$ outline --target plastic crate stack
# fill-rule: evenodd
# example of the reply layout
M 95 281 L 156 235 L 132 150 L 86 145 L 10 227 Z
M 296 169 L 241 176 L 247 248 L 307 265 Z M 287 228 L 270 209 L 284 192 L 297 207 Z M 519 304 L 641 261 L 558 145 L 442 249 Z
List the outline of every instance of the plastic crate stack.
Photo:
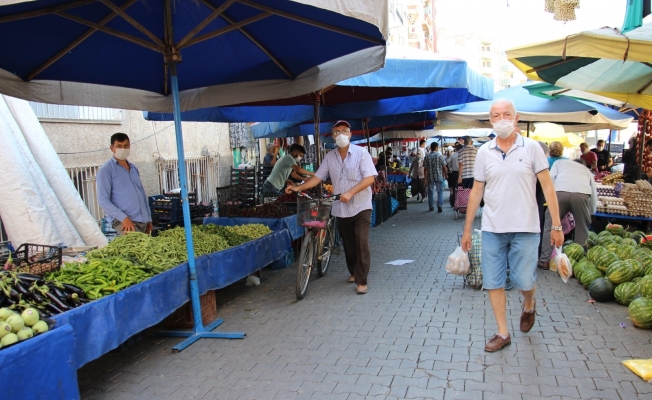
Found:
M 258 174 L 257 193 L 258 204 L 264 204 L 264 198 L 262 194 L 262 187 L 264 183 L 271 173 L 273 169 L 274 165 L 263 165 L 265 164 L 259 166 L 258 170 Z
M 407 210 L 407 186 L 405 185 L 401 185 L 397 187 L 397 199 L 399 203 L 398 210 Z
M 240 210 L 242 206 L 241 202 L 234 199 L 233 193 L 235 193 L 232 186 L 217 187 L 216 190 L 217 196 L 216 196 L 218 207 L 219 217 L 232 217 L 240 215 Z
M 182 201 L 180 194 L 172 193 L 167 193 L 163 196 L 150 196 L 150 208 L 152 215 L 152 223 L 155 225 L 162 225 L 171 226 L 182 225 L 184 219 L 183 214 Z M 197 207 L 197 196 L 196 192 L 189 192 L 188 195 L 189 203 L 191 214 L 191 219 Z
M 239 169 L 231 167 L 231 200 L 234 201 L 239 202 L 246 207 L 251 207 L 256 205 L 256 170 L 252 168 L 246 169 Z

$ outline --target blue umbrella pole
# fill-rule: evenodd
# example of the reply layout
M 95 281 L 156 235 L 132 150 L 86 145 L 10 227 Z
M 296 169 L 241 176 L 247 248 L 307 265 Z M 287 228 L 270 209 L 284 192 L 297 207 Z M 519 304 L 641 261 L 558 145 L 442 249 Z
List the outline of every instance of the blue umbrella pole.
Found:
M 182 130 L 176 64 L 170 64 L 171 86 L 173 98 L 175 130 L 182 201 L 182 205 L 188 262 L 190 294 L 194 323 L 192 331 L 164 331 L 158 333 L 166 336 L 185 337 L 187 338 L 172 348 L 174 352 L 180 352 L 201 338 L 218 338 L 241 339 L 245 336 L 245 332 L 224 333 L 210 332 L 221 324 L 224 320 L 218 319 L 204 326 L 202 319 L 194 250 L 194 245 L 192 235 L 190 210 L 189 205 L 188 190 Z

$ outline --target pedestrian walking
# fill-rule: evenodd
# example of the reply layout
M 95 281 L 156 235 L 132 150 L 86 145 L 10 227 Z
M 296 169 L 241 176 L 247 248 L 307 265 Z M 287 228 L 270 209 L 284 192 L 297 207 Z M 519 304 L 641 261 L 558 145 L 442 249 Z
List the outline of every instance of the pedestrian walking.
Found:
M 473 139 L 467 136 L 464 140 L 465 146 L 459 151 L 458 160 L 458 169 L 459 173 L 458 178 L 458 184 L 460 184 L 466 189 L 472 188 L 474 183 L 474 165 L 478 150 L 473 144 Z
M 548 168 L 548 162 L 539 144 L 533 140 L 522 136 L 516 131 L 519 118 L 513 102 L 503 99 L 494 101 L 490 109 L 490 116 L 496 138 L 484 144 L 478 152 L 473 172 L 475 182 L 471 191 L 462 241 L 462 249 L 468 252 L 471 248 L 471 235 L 475 216 L 483 196 L 485 202 L 481 226 L 483 287 L 488 290 L 489 298 L 497 324 L 497 333 L 485 344 L 485 351 L 492 352 L 500 350 L 512 342 L 507 326 L 505 285 L 508 263 L 510 270 L 510 280 L 524 297 L 520 326 L 521 332 L 529 332 L 534 325 L 536 309 L 535 296 L 536 288 L 537 252 L 540 229 L 535 193 L 536 180 L 540 181 L 548 206 L 552 223 L 551 243 L 558 247 L 564 242 L 556 196 Z
M 410 167 L 409 174 L 412 180 L 411 187 L 411 191 L 413 198 L 416 194 L 417 198 L 417 202 L 421 203 L 425 200 L 426 188 L 424 181 L 425 173 L 423 165 L 424 161 L 425 153 L 415 148 L 414 153 L 414 157 L 412 160 Z
M 463 147 L 461 143 L 455 142 L 454 150 L 447 162 L 448 174 L 449 196 L 450 204 L 453 208 L 455 204 L 455 189 L 458 184 L 459 172 L 459 150 Z
M 110 149 L 114 156 L 99 168 L 96 178 L 99 204 L 105 212 L 108 221 L 120 236 L 130 232 L 136 232 L 151 233 L 153 227 L 148 200 L 137 167 L 127 160 L 130 153 L 130 139 L 125 133 L 114 133 L 110 139 Z
M 428 195 L 429 211 L 434 211 L 434 192 L 436 187 L 437 193 L 437 208 L 439 213 L 442 213 L 443 199 L 443 190 L 444 180 L 447 174 L 447 170 L 446 161 L 440 152 L 438 143 L 434 142 L 431 145 L 431 152 L 426 157 L 424 161 L 424 182 L 428 188 Z
M 350 275 L 348 282 L 356 284 L 356 293 L 363 294 L 368 292 L 367 279 L 370 267 L 370 256 L 369 233 L 371 222 L 372 200 L 372 192 L 371 187 L 377 174 L 370 154 L 362 147 L 350 145 L 351 132 L 349 123 L 345 121 L 337 121 L 332 128 L 332 134 L 338 148 L 326 154 L 319 168 L 313 177 L 303 184 L 298 186 L 290 186 L 286 189 L 287 193 L 302 191 L 316 186 L 330 177 L 333 184 L 333 193 L 341 194 L 340 200 L 333 203 L 331 212 L 336 218 L 338 230 L 343 242 L 346 262 Z
M 588 238 L 589 227 L 591 222 L 591 216 L 597 211 L 597 192 L 594 178 L 591 172 L 580 163 L 569 160 L 557 160 L 549 171 L 557 196 L 560 216 L 565 216 L 568 212 L 572 213 L 575 223 L 574 241 L 581 244 L 585 244 Z M 549 269 L 549 265 L 552 249 L 550 243 L 550 238 L 552 221 L 549 210 L 545 212 L 545 221 L 538 267 L 545 270 Z

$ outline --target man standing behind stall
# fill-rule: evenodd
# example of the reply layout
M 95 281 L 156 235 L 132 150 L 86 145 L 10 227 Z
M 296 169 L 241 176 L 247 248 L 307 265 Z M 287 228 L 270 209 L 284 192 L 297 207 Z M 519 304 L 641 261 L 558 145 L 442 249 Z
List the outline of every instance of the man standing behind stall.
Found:
M 338 148 L 327 154 L 315 175 L 302 185 L 296 186 L 291 186 L 286 189 L 287 193 L 306 190 L 316 186 L 330 177 L 333 184 L 333 193 L 341 195 L 340 200 L 334 202 L 331 213 L 337 218 L 337 227 L 343 242 L 346 262 L 350 275 L 348 282 L 357 284 L 356 294 L 364 294 L 368 292 L 367 279 L 370 267 L 370 248 L 368 240 L 371 222 L 372 196 L 371 186 L 377 174 L 370 154 L 362 147 L 350 145 L 351 132 L 349 123 L 345 121 L 337 121 L 332 129 L 332 134 Z
M 611 167 L 613 164 L 613 160 L 609 151 L 604 148 L 605 144 L 605 140 L 598 140 L 596 144 L 596 148 L 590 150 L 597 155 L 597 167 L 600 172 L 606 171 L 609 172 L 611 171 Z
M 153 226 L 151 220 L 151 215 L 146 194 L 140 178 L 139 172 L 135 165 L 127 161 L 130 150 L 130 144 L 129 137 L 123 133 L 115 133 L 110 140 L 113 157 L 99 168 L 96 179 L 97 180 L 98 200 L 99 204 L 105 212 L 108 221 L 120 236 L 128 232 L 136 232 L 151 233 Z
M 263 162 L 263 166 L 264 165 L 274 166 L 276 163 L 279 157 L 279 147 L 277 146 L 273 143 L 268 143 L 266 149 L 267 149 L 267 153 L 264 158 Z
M 540 145 L 534 140 L 521 136 L 517 130 L 519 118 L 514 105 L 510 100 L 495 100 L 490 109 L 490 116 L 496 138 L 482 146 L 477 155 L 473 174 L 475 182 L 471 191 L 461 243 L 463 250 L 468 252 L 472 246 L 471 233 L 478 208 L 483 197 L 485 202 L 481 226 L 483 288 L 487 290 L 498 328 L 497 333 L 485 344 L 485 352 L 496 352 L 511 343 L 507 320 L 505 287 L 508 263 L 510 270 L 510 280 L 524 297 L 520 326 L 521 332 L 529 332 L 534 325 L 536 308 L 535 301 L 538 249 L 540 226 L 535 193 L 536 181 L 540 181 L 549 209 L 552 227 L 551 242 L 556 246 L 562 246 L 563 236 L 556 193 L 548 169 L 549 165 Z
M 302 145 L 294 144 L 290 148 L 289 153 L 282 157 L 278 160 L 269 176 L 265 181 L 262 187 L 262 192 L 265 197 L 277 197 L 282 193 L 286 183 L 292 172 L 296 172 L 298 174 L 294 179 L 299 179 L 303 176 L 311 176 L 315 174 L 300 167 L 299 164 L 305 154 L 305 150 Z

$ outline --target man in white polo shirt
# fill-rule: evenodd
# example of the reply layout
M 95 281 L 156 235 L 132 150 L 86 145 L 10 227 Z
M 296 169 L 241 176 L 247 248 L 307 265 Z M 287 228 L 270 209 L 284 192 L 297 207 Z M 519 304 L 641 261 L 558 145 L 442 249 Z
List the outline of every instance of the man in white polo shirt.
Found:
M 516 129 L 519 118 L 513 102 L 501 98 L 492 104 L 490 115 L 496 137 L 479 148 L 474 167 L 474 183 L 470 196 L 461 247 L 466 251 L 471 250 L 471 233 L 475 216 L 483 196 L 485 204 L 482 217 L 482 259 L 483 287 L 487 290 L 499 331 L 486 343 L 485 351 L 492 352 L 500 350 L 512 342 L 507 328 L 505 284 L 508 263 L 510 268 L 510 280 L 524 297 L 520 326 L 521 332 L 529 332 L 535 321 L 535 306 L 536 276 L 540 227 L 535 191 L 537 178 L 541 184 L 550 212 L 552 223 L 551 243 L 559 247 L 563 242 L 563 237 L 556 194 L 548 169 L 548 162 L 539 144 L 534 140 L 521 136 Z

